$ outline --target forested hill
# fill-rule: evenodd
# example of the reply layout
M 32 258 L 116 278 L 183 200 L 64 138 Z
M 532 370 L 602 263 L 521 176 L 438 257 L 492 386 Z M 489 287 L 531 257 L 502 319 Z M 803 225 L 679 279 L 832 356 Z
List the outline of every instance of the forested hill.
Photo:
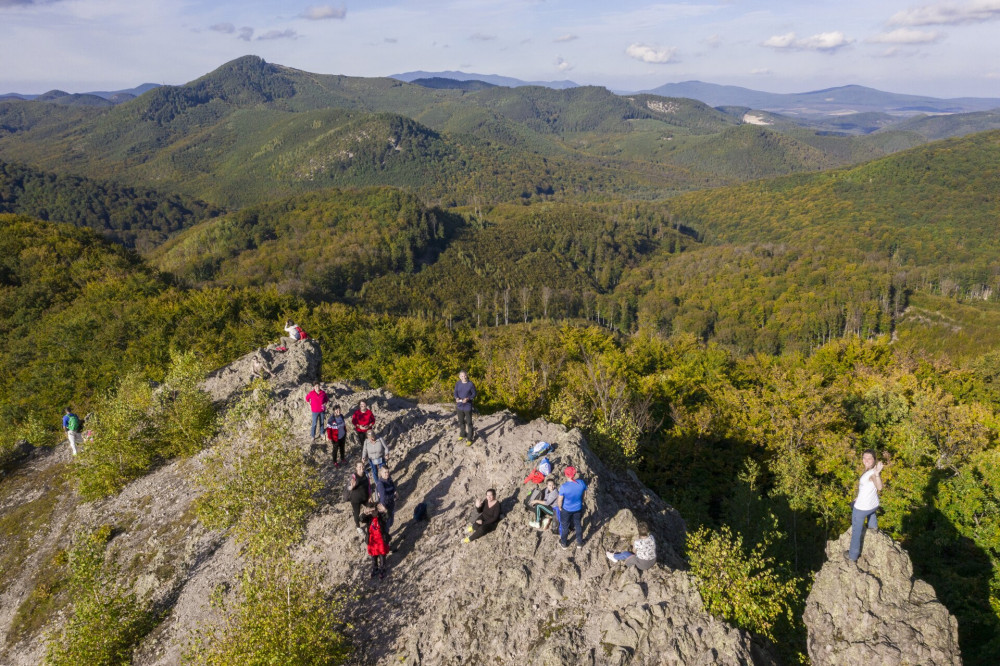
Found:
M 174 233 L 221 212 L 218 208 L 189 197 L 166 193 L 147 188 L 135 188 L 112 182 L 43 172 L 29 167 L 0 161 L 0 213 L 19 213 L 43 220 L 65 222 L 90 228 L 124 244 L 142 250 L 151 249 Z
M 226 207 L 239 207 L 326 187 L 385 185 L 410 188 L 428 201 L 470 205 L 539 199 L 651 198 L 763 177 L 823 169 L 879 156 L 926 141 L 921 132 L 942 136 L 995 122 L 989 118 L 937 120 L 932 129 L 916 123 L 903 132 L 876 122 L 879 133 L 854 137 L 832 125 L 803 126 L 786 118 L 770 127 L 742 126 L 744 115 L 721 112 L 694 100 L 641 95 L 620 96 L 592 85 L 561 90 L 532 86 L 475 90 L 431 88 L 390 79 L 315 74 L 277 65 L 249 56 L 232 61 L 186 85 L 158 87 L 126 103 L 103 109 L 30 101 L 0 101 L 0 158 L 59 173 L 115 179 L 135 187 L 152 187 L 180 192 Z

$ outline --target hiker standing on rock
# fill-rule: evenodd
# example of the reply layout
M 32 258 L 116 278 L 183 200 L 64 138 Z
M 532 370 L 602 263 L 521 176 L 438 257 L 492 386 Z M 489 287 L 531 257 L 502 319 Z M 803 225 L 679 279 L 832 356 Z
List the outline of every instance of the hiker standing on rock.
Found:
M 370 496 L 370 485 L 363 463 L 357 462 L 354 471 L 348 479 L 347 492 L 347 499 L 352 506 L 355 525 L 359 535 L 364 536 L 364 530 L 362 529 L 361 512 L 362 507 L 368 503 Z
M 479 517 L 471 524 L 465 528 L 469 535 L 463 539 L 463 543 L 469 543 L 495 530 L 501 517 L 501 503 L 497 500 L 495 488 L 486 491 L 485 497 L 477 502 L 475 507 Z
M 289 347 L 293 343 L 301 339 L 301 329 L 291 320 L 287 320 L 284 329 L 288 336 L 280 338 L 280 343 L 282 346 Z
M 330 443 L 330 455 L 334 462 L 335 467 L 339 467 L 341 462 L 345 462 L 346 424 L 339 405 L 335 405 L 327 423 L 326 430 L 327 438 Z M 336 455 L 339 450 L 339 459 Z
M 79 417 L 69 407 L 64 408 L 64 414 L 62 422 L 73 457 L 78 454 L 77 445 L 81 443 L 83 439 L 81 432 L 82 430 L 82 423 Z
M 311 436 L 314 440 L 323 436 L 325 423 L 325 407 L 328 396 L 317 382 L 314 386 L 313 390 L 307 394 L 305 399 L 310 406 L 312 414 Z
M 387 536 L 394 523 L 394 514 L 396 498 L 396 486 L 394 482 L 391 478 L 388 466 L 384 466 L 379 469 L 379 475 L 376 484 L 376 488 L 379 503 L 385 507 L 386 511 L 386 534 Z
M 378 501 L 376 505 L 365 507 L 364 514 L 368 521 L 367 540 L 367 550 L 372 559 L 373 567 L 371 577 L 378 576 L 380 580 L 384 578 L 387 570 L 386 563 L 386 556 L 388 552 L 387 509 L 382 503 Z
M 351 420 L 354 428 L 356 441 L 358 447 L 363 447 L 367 438 L 367 432 L 373 429 L 375 424 L 375 417 L 372 411 L 368 407 L 366 401 L 361 400 L 356 411 L 352 415 Z
M 564 550 L 568 548 L 567 533 L 571 526 L 574 531 L 578 550 L 583 548 L 582 526 L 583 504 L 583 495 L 587 488 L 586 483 L 581 479 L 576 479 L 576 468 L 569 466 L 563 471 L 568 480 L 561 484 L 559 488 L 559 498 L 557 506 L 560 510 L 559 527 L 560 545 Z
M 366 440 L 362 450 L 362 462 L 367 462 L 370 467 L 373 481 L 378 479 L 379 473 L 379 469 L 385 466 L 389 450 L 383 438 L 376 438 L 375 433 L 370 430 L 366 434 Z
M 468 378 L 465 370 L 459 372 L 459 380 L 454 387 L 454 394 L 459 425 L 459 441 L 470 445 L 475 437 L 473 425 L 473 400 L 476 396 L 476 387 Z
M 852 525 L 850 550 L 843 553 L 848 560 L 856 563 L 861 554 L 864 531 L 867 521 L 867 529 L 878 530 L 877 517 L 877 510 L 879 506 L 879 500 L 878 493 L 883 489 L 883 483 L 880 477 L 880 473 L 883 468 L 883 462 L 876 463 L 875 452 L 870 449 L 863 451 L 862 459 L 865 470 L 859 479 L 858 494 L 852 505 Z
M 656 562 L 656 550 L 655 541 L 647 523 L 640 521 L 637 528 L 638 535 L 633 544 L 633 552 L 625 551 L 615 553 L 607 550 L 606 555 L 611 562 L 622 562 L 626 566 L 634 566 L 641 571 L 649 570 Z

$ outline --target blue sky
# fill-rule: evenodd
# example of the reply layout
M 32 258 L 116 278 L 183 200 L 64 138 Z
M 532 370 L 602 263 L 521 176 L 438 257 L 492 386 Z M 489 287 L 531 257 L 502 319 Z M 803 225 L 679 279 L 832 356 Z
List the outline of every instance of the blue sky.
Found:
M 272 62 L 318 73 L 377 77 L 413 70 L 456 70 L 500 74 L 530 80 L 566 79 L 623 90 L 647 89 L 669 82 L 694 79 L 779 92 L 794 92 L 855 83 L 897 92 L 934 95 L 1000 97 L 1000 0 L 957 0 L 953 2 L 910 2 L 895 0 L 720 0 L 716 2 L 659 2 L 571 0 L 348 0 L 342 3 L 298 2 L 159 0 L 0 0 L 0 92 L 40 93 L 57 87 L 71 92 L 126 88 L 145 82 L 180 84 L 195 78 L 238 56 L 255 53 Z

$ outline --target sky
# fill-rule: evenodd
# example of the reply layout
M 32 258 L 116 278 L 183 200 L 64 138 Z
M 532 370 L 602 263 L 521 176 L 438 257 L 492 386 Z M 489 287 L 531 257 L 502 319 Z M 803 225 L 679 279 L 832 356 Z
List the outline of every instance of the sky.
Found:
M 58 88 L 70 92 L 127 89 L 142 83 L 183 84 L 235 58 L 253 53 L 271 62 L 317 73 L 380 77 L 415 70 L 437 71 L 452 70 L 509 76 L 532 81 L 568 80 L 623 91 L 647 90 L 669 82 L 697 80 L 776 92 L 799 92 L 849 84 L 865 85 L 893 92 L 949 97 L 1000 97 L 1000 0 L 961 0 L 925 3 L 894 0 L 727 0 L 670 3 L 623 0 L 349 0 L 340 3 L 246 0 L 0 0 L 0 92 L 39 93 Z

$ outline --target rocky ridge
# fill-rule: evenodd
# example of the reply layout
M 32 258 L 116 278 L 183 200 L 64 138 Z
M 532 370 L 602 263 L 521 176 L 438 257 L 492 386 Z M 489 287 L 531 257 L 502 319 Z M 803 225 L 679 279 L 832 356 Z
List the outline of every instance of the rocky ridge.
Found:
M 357 390 L 342 384 L 323 384 L 348 414 L 364 398 L 376 414 L 378 432 L 388 440 L 399 497 L 387 579 L 371 583 L 367 553 L 354 530 L 349 505 L 339 498 L 348 471 L 333 466 L 328 456 L 308 438 L 309 414 L 303 398 L 320 371 L 320 345 L 308 340 L 283 353 L 271 348 L 256 351 L 273 370 L 274 410 L 288 417 L 294 442 L 315 465 L 326 485 L 319 510 L 311 519 L 297 557 L 320 568 L 330 588 L 351 599 L 344 610 L 360 663 L 499 664 L 731 664 L 774 663 L 768 653 L 750 635 L 706 614 L 692 577 L 682 569 L 683 519 L 629 473 L 620 474 L 604 466 L 590 450 L 580 432 L 540 420 L 524 424 L 508 411 L 476 418 L 477 441 L 470 447 L 459 444 L 451 406 L 414 404 L 382 390 Z M 63 448 L 37 455 L 0 488 L 0 510 L 36 500 L 45 491 L 55 496 L 51 517 L 34 536 L 22 570 L 0 593 L 0 663 L 20 666 L 42 662 L 47 634 L 64 623 L 66 602 L 39 627 L 25 630 L 23 618 L 37 603 L 32 588 L 79 526 L 114 525 L 115 533 L 108 550 L 136 591 L 165 613 L 165 619 L 141 646 L 133 663 L 144 665 L 177 664 L 195 629 L 214 619 L 208 598 L 220 583 L 232 583 L 243 565 L 237 544 L 225 534 L 204 529 L 195 518 L 192 504 L 200 492 L 193 480 L 206 454 L 163 466 L 108 500 L 83 504 L 64 477 L 70 458 Z M 586 497 L 585 548 L 562 551 L 555 536 L 532 529 L 520 502 L 530 490 L 523 482 L 532 466 L 523 459 L 528 446 L 541 439 L 556 445 L 550 459 L 558 470 L 572 463 L 591 487 Z M 658 539 L 660 566 L 642 573 L 609 563 L 603 551 L 628 547 L 639 518 L 649 521 Z M 475 498 L 496 487 L 506 514 L 495 532 L 470 545 L 460 542 Z M 226 406 L 253 377 L 252 353 L 212 374 L 203 386 L 218 404 Z M 419 501 L 429 505 L 430 520 L 414 523 L 411 512 Z
M 803 617 L 808 629 L 808 654 L 814 666 L 869 663 L 938 666 L 961 664 L 957 621 L 938 600 L 931 585 L 914 577 L 912 562 L 904 549 L 885 534 L 871 530 L 866 536 L 861 557 L 856 564 L 845 559 L 843 554 L 850 546 L 850 531 L 827 544 L 827 562 L 816 575 Z

